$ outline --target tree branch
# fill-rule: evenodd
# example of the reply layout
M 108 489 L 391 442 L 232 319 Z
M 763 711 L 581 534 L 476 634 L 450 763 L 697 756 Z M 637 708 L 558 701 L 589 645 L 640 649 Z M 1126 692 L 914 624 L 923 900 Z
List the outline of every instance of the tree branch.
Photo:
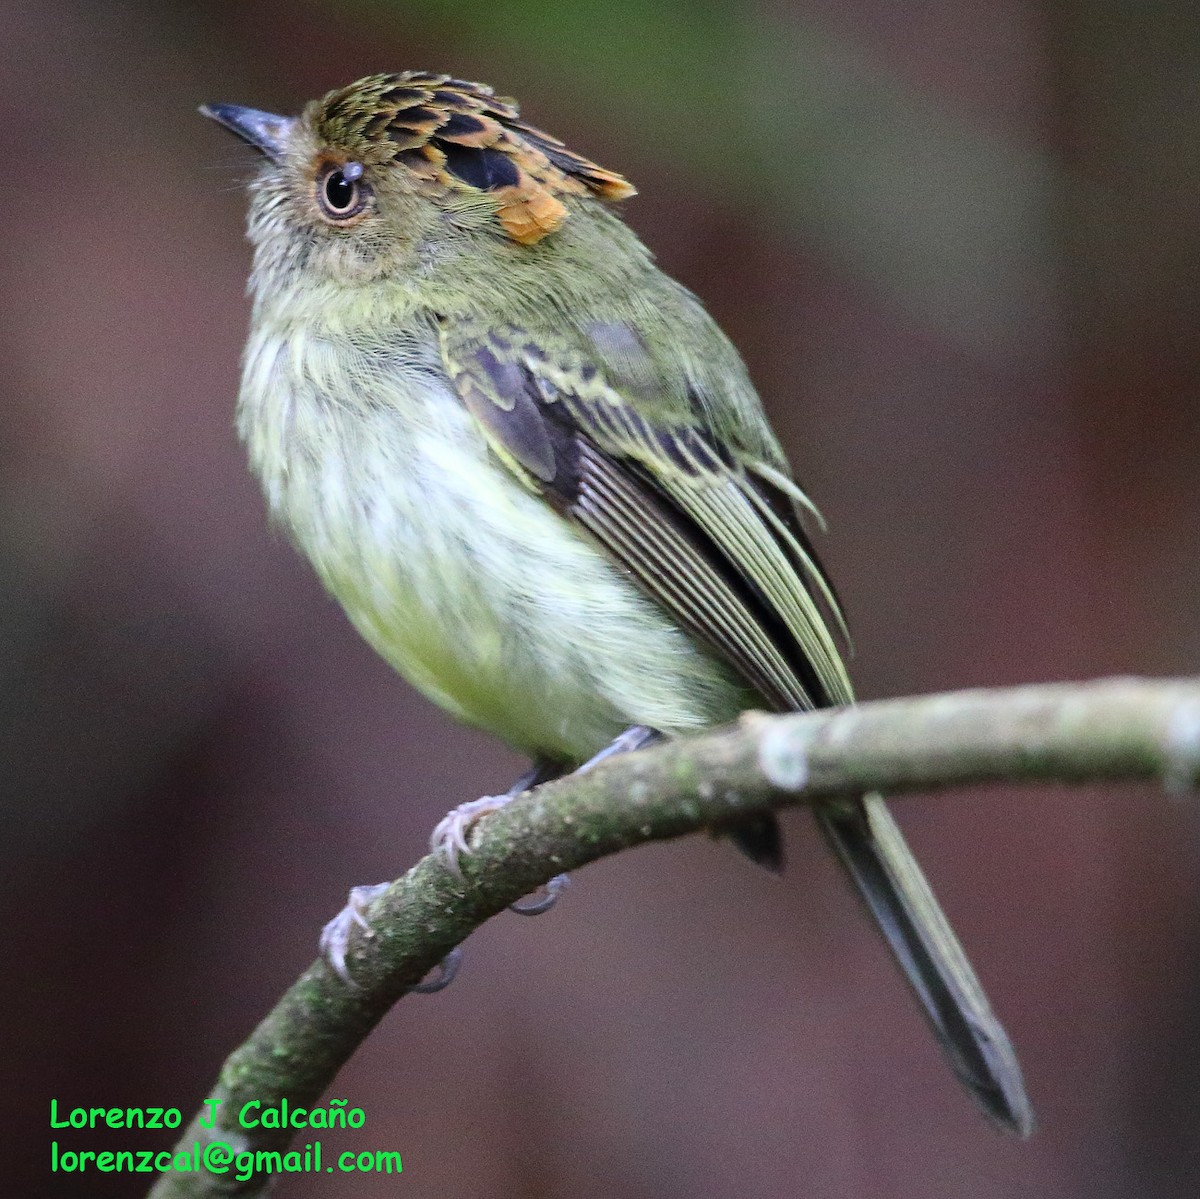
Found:
M 285 1150 L 293 1130 L 242 1129 L 236 1117 L 247 1101 L 311 1107 L 390 1006 L 480 925 L 557 874 L 635 845 L 721 826 L 747 814 L 877 790 L 892 795 L 986 782 L 1155 780 L 1177 793 L 1200 785 L 1200 680 L 1158 681 L 1118 679 L 1091 683 L 963 692 L 862 704 L 851 708 L 778 716 L 750 713 L 728 728 L 609 760 L 591 772 L 540 787 L 478 823 L 460 879 L 432 855 L 421 860 L 370 906 L 371 934 L 355 938 L 346 963 L 356 985 L 348 986 L 320 959 L 311 965 L 224 1066 L 210 1097 L 222 1100 L 215 1127 L 207 1130 L 195 1119 L 180 1140 L 181 1151 L 222 1141 L 236 1151 Z M 263 1175 L 239 1184 L 230 1173 L 163 1173 L 151 1193 L 153 1199 L 263 1193 L 269 1180 Z

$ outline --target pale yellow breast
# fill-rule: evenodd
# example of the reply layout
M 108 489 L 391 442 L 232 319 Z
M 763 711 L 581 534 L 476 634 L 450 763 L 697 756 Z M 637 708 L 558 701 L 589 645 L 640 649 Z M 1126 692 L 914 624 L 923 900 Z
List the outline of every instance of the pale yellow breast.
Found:
M 477 429 L 444 380 L 434 346 L 404 345 L 379 355 L 336 351 L 326 339 L 258 332 L 247 349 L 238 424 L 272 509 L 368 642 L 420 691 L 460 718 L 495 733 L 519 751 L 583 760 L 632 722 L 676 733 L 731 719 L 749 700 L 730 672 L 671 622 L 600 549 L 492 460 Z

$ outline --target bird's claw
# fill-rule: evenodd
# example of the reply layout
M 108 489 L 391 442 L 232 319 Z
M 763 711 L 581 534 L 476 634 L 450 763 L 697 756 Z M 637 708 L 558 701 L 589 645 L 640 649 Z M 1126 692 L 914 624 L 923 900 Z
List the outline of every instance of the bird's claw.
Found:
M 461 877 L 460 855 L 470 855 L 471 849 L 467 840 L 467 835 L 474 824 L 483 816 L 506 806 L 514 796 L 503 795 L 499 796 L 486 796 L 460 805 L 449 812 L 437 825 L 431 834 L 430 845 L 432 852 L 443 856 L 450 871 Z
M 517 914 L 528 916 L 537 916 L 551 909 L 570 882 L 570 876 L 564 873 L 555 876 L 546 882 L 540 890 L 544 892 L 541 899 L 528 902 L 522 901 L 509 905 L 509 910 Z
M 462 959 L 462 947 L 455 947 L 443 958 L 438 967 L 439 974 L 428 981 L 423 981 L 408 988 L 408 993 L 430 994 L 435 993 L 450 985 L 456 976 L 461 965 Z
M 319 949 L 322 957 L 336 974 L 349 986 L 357 987 L 346 968 L 346 958 L 353 929 L 355 925 L 367 936 L 373 935 L 373 930 L 364 913 L 370 904 L 392 884 L 386 882 L 381 884 L 356 886 L 350 890 L 346 906 L 323 927 L 319 940 Z M 440 963 L 436 977 L 408 988 L 409 993 L 429 994 L 442 990 L 454 980 L 461 965 L 462 955 L 461 947 L 454 947 Z
M 443 857 L 449 870 L 457 876 L 461 876 L 460 856 L 472 853 L 467 837 L 472 827 L 480 818 L 507 805 L 520 791 L 498 796 L 485 796 L 458 806 L 447 814 L 433 830 L 430 841 L 431 851 Z M 554 906 L 559 896 L 569 883 L 569 875 L 561 874 L 548 881 L 542 889 L 544 893 L 540 899 L 510 905 L 510 910 L 518 914 L 529 916 L 540 915 Z
M 319 950 L 322 957 L 339 977 L 350 986 L 354 985 L 346 967 L 346 958 L 353 929 L 356 924 L 367 936 L 372 934 L 372 929 L 364 914 L 370 903 L 387 889 L 390 883 L 385 883 L 352 887 L 349 892 L 346 904 L 340 912 L 323 927 L 319 940 Z

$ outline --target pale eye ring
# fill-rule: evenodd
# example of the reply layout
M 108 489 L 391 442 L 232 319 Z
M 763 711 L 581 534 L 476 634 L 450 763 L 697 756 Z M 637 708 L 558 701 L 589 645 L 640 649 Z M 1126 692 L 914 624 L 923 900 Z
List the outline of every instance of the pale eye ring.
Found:
M 342 165 L 330 165 L 318 176 L 316 192 L 318 204 L 324 217 L 334 223 L 344 223 L 355 217 L 364 210 L 370 197 L 370 189 L 363 179 L 363 165 L 357 162 L 349 162 Z

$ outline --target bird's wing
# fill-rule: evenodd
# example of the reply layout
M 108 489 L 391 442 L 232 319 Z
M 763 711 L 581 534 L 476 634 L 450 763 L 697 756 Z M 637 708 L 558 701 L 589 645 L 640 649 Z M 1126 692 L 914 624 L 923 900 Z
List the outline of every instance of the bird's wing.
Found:
M 700 413 L 663 402 L 634 405 L 585 349 L 517 328 L 489 329 L 460 322 L 440 329 L 444 364 L 463 403 L 479 423 L 495 453 L 526 485 L 591 534 L 680 624 L 714 648 L 777 709 L 802 709 L 852 701 L 851 687 L 830 628 L 842 626 L 838 603 L 798 523 L 797 508 L 808 503 L 780 466 L 740 452 L 708 432 Z M 994 1119 L 1026 1136 L 1034 1123 L 1015 1054 L 914 858 L 878 796 L 815 809 L 820 826 L 856 883 L 958 1074 Z M 776 822 L 769 818 L 731 833 L 751 858 L 778 869 L 781 859 Z
M 845 632 L 837 600 L 796 518 L 796 504 L 808 502 L 782 470 L 716 443 L 700 421 L 687 412 L 650 419 L 611 381 L 584 348 L 515 327 L 496 328 L 461 321 L 441 325 L 441 348 L 446 369 L 462 402 L 480 425 L 498 459 L 567 518 L 588 531 L 680 624 L 732 664 L 775 708 L 803 709 L 851 701 L 851 687 L 830 626 Z

